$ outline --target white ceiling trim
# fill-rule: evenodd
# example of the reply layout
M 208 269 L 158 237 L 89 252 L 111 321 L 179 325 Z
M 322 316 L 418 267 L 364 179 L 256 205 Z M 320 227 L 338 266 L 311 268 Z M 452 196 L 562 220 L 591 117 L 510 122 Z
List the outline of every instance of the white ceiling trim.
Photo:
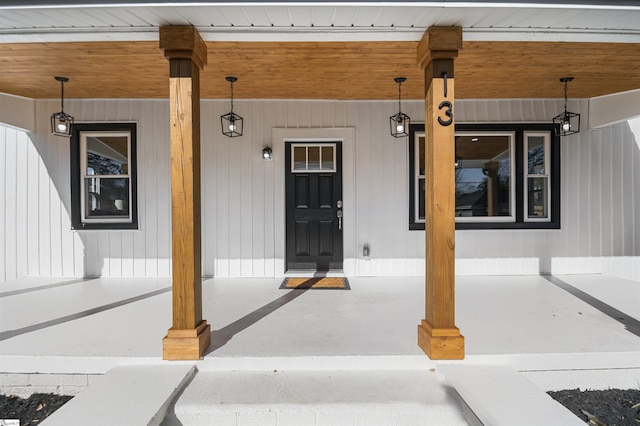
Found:
M 515 2 L 511 3 L 503 2 L 476 2 L 442 1 L 438 2 L 432 1 L 388 1 L 384 2 L 368 1 L 334 2 L 310 1 L 289 1 L 272 2 L 266 1 L 260 2 L 239 1 L 235 2 L 134 2 L 126 3 L 114 2 L 92 3 L 63 2 L 47 5 L 38 4 L 0 5 L 0 9 L 16 10 L 23 9 L 64 9 L 71 8 L 76 9 L 117 7 L 122 8 L 151 7 L 174 7 L 178 6 L 207 7 L 213 6 L 218 7 L 300 7 L 351 7 L 355 6 L 396 7 L 466 8 L 522 8 L 563 9 L 620 10 L 640 10 L 640 5 L 633 5 L 627 4 L 623 5 L 603 4 L 552 2 L 554 3 L 538 2 L 529 3 L 523 2 Z
M 324 28 L 320 27 L 287 29 L 278 28 L 226 29 L 222 30 L 207 27 L 198 29 L 204 41 L 271 42 L 322 42 L 419 41 L 427 28 L 413 28 L 409 29 L 397 28 L 358 29 Z M 622 31 L 616 32 L 591 30 L 513 29 L 484 29 L 472 28 L 463 30 L 463 41 L 506 41 L 517 42 L 521 41 L 544 42 L 593 42 L 640 43 L 640 31 Z M 89 31 L 81 29 L 57 29 L 0 32 L 0 43 L 39 43 L 62 42 L 136 41 L 155 41 L 159 39 L 158 28 L 143 27 L 135 29 L 128 28 L 124 29 L 113 28 L 108 30 L 98 29 Z

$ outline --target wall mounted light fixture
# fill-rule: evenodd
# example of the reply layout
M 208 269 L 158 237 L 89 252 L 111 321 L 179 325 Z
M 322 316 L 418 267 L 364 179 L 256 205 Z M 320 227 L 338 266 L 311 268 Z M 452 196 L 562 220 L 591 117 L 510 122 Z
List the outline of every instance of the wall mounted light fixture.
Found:
M 60 81 L 61 85 L 61 111 L 53 114 L 51 117 L 51 131 L 53 135 L 55 135 L 67 137 L 71 137 L 71 128 L 73 124 L 74 118 L 64 112 L 64 83 L 70 80 L 65 77 L 56 76 L 54 80 Z
M 269 147 L 265 147 L 262 151 L 262 156 L 263 160 L 272 160 L 272 149 Z
M 410 135 L 409 134 L 410 117 L 407 115 L 401 112 L 401 84 L 407 79 L 404 77 L 398 77 L 393 80 L 398 84 L 398 100 L 399 108 L 398 113 L 390 117 L 390 131 L 392 136 L 398 138 Z
M 237 78 L 233 76 L 227 76 L 226 79 L 230 84 L 231 90 L 231 111 L 228 113 L 221 116 L 221 121 L 222 133 L 226 136 L 231 137 L 235 137 L 242 136 L 243 132 L 243 118 L 233 112 L 233 85 L 237 80 Z
M 559 132 L 560 136 L 566 136 L 580 132 L 580 114 L 567 111 L 567 84 L 575 78 L 571 77 L 564 77 L 560 78 L 560 82 L 564 83 L 564 112 L 553 118 L 554 124 L 559 124 Z

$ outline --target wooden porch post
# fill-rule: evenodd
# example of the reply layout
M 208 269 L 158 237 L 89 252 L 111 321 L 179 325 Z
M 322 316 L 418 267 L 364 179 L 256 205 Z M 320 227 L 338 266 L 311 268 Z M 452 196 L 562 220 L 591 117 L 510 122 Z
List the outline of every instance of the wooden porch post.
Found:
M 425 197 L 426 227 L 426 317 L 418 327 L 418 344 L 431 359 L 464 359 L 464 338 L 455 324 L 455 174 L 454 166 L 455 154 L 454 93 L 454 60 L 462 46 L 462 31 L 460 27 L 430 27 L 425 33 L 417 48 L 417 60 L 425 74 L 425 144 L 426 192 Z
M 202 318 L 201 236 L 200 135 L 200 110 L 199 71 L 206 64 L 207 56 L 206 46 L 195 27 L 187 26 L 160 27 L 160 47 L 169 61 L 170 79 L 170 131 L 171 165 L 172 233 L 172 325 L 163 341 L 163 360 L 194 360 L 200 358 L 211 342 L 210 326 Z

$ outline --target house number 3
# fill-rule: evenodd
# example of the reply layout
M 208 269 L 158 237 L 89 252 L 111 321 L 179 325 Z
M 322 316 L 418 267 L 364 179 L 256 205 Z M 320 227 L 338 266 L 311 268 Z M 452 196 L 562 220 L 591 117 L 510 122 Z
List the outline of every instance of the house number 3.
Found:
M 448 118 L 443 120 L 442 117 L 438 117 L 438 121 L 441 126 L 448 126 L 452 124 L 453 120 L 453 106 L 451 102 L 445 100 L 440 103 L 438 109 L 443 110 L 444 108 L 444 113 Z M 444 96 L 446 99 L 448 93 L 447 82 L 447 72 L 442 72 L 444 87 Z
M 445 109 L 444 113 L 448 118 L 444 120 L 443 121 L 442 117 L 438 117 L 438 121 L 440 125 L 444 126 L 448 126 L 452 124 L 453 118 L 453 107 L 451 102 L 449 101 L 442 101 L 439 105 L 439 110 Z

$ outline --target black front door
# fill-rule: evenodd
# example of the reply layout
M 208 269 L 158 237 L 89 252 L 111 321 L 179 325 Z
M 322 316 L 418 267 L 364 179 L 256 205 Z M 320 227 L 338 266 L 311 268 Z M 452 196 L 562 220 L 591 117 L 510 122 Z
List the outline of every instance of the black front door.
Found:
M 343 268 L 342 195 L 342 142 L 301 143 L 289 141 L 286 145 L 286 263 L 287 270 L 316 270 L 320 271 L 339 270 Z

